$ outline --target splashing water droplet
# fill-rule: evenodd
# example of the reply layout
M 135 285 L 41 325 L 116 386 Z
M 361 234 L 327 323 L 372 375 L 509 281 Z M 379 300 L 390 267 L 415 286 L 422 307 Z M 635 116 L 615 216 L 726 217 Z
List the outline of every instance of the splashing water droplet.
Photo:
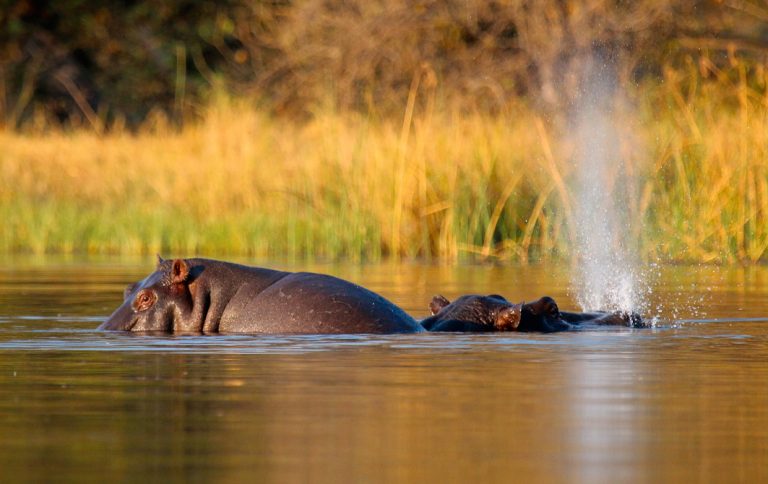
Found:
M 638 255 L 639 241 L 632 238 L 641 233 L 641 220 L 633 219 L 630 207 L 639 197 L 637 164 L 632 161 L 642 147 L 633 136 L 630 121 L 631 107 L 617 80 L 615 65 L 610 58 L 595 56 L 585 63 L 580 93 L 573 101 L 568 125 L 573 151 L 572 161 L 575 171 L 572 221 L 575 226 L 575 267 L 572 283 L 574 298 L 584 311 L 600 310 L 640 313 L 653 327 L 658 322 L 678 319 L 684 315 L 703 315 L 701 308 L 708 304 L 706 295 L 694 300 L 695 286 L 689 291 L 665 294 L 664 300 L 654 300 L 653 289 L 662 278 L 662 267 L 654 263 L 643 265 Z
M 584 89 L 574 105 L 570 126 L 575 150 L 573 161 L 576 171 L 574 223 L 577 247 L 575 252 L 577 264 L 575 274 L 576 300 L 583 310 L 607 310 L 628 312 L 642 310 L 643 292 L 649 290 L 649 285 L 642 286 L 638 261 L 630 249 L 631 226 L 629 219 L 628 200 L 630 196 L 631 180 L 621 156 L 622 133 L 617 125 L 615 107 L 618 97 L 615 78 L 610 64 L 591 62 L 584 79 Z

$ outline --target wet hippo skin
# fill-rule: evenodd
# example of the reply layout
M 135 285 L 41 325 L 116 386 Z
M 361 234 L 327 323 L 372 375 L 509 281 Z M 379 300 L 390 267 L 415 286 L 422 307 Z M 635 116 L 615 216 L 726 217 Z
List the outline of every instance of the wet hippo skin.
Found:
M 610 325 L 636 327 L 643 327 L 645 324 L 637 314 L 616 312 L 591 312 L 587 313 L 561 312 L 553 298 L 544 297 L 529 303 L 511 303 L 501 295 L 464 295 L 452 302 L 437 294 L 430 303 L 431 316 L 421 321 L 422 326 L 430 332 L 483 332 L 506 331 L 537 332 L 553 332 L 569 330 L 583 324 Z
M 296 273 L 279 271 L 199 258 L 165 260 L 159 258 L 156 270 L 141 281 L 126 288 L 123 303 L 98 329 L 105 330 L 117 330 L 139 332 L 247 333 L 292 334 L 410 333 L 424 331 L 423 327 L 401 309 L 383 297 L 358 285 L 329 275 L 301 272 Z

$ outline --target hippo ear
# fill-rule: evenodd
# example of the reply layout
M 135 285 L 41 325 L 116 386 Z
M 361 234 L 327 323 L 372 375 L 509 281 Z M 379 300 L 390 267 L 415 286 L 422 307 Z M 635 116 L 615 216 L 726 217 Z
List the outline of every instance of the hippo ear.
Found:
M 510 305 L 500 310 L 496 317 L 496 329 L 500 331 L 516 331 L 520 323 L 521 317 L 522 302 L 521 304 Z
M 438 313 L 444 308 L 450 304 L 451 302 L 441 295 L 435 295 L 429 305 L 432 315 L 436 315 Z
M 177 284 L 185 282 L 187 280 L 189 273 L 189 267 L 186 261 L 182 259 L 175 259 L 172 264 L 171 269 L 171 279 L 172 283 Z

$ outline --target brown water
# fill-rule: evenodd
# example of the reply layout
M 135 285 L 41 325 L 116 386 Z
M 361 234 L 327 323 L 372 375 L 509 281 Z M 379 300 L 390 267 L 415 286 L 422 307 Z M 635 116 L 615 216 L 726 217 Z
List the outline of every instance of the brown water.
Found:
M 119 304 L 124 283 L 141 278 L 152 269 L 150 260 L 80 260 L 5 258 L 0 266 L 0 481 L 60 481 L 387 482 L 564 481 L 573 482 L 768 481 L 768 268 L 745 269 L 666 267 L 654 282 L 650 305 L 661 310 L 656 330 L 602 329 L 555 334 L 340 336 L 214 336 L 154 337 L 97 332 L 93 329 Z M 499 293 L 521 300 L 549 294 L 571 309 L 567 269 L 551 267 L 434 266 L 422 264 L 318 265 L 277 263 L 272 267 L 321 271 L 350 279 L 380 292 L 416 315 L 423 316 L 432 294 Z

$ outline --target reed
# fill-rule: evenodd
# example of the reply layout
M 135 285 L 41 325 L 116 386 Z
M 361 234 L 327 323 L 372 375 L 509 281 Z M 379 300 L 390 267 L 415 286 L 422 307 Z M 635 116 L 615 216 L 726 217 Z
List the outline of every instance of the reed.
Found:
M 490 259 L 524 261 L 568 257 L 572 241 L 570 185 L 573 178 L 566 129 L 521 103 L 494 115 L 453 110 L 435 101 L 435 92 L 417 87 L 402 119 L 390 120 L 328 110 L 303 123 L 264 114 L 247 101 L 219 96 L 199 119 L 179 130 L 155 119 L 135 134 L 115 127 L 101 134 L 88 130 L 45 129 L 26 133 L 0 131 L 0 252 L 45 252 L 216 254 L 326 258 L 375 259 L 385 256 Z M 630 205 L 635 243 L 645 259 L 716 262 L 757 261 L 768 259 L 768 104 L 763 73 L 748 73 L 739 65 L 724 73 L 709 65 L 704 77 L 701 66 L 666 72 L 664 82 L 639 86 L 631 95 L 635 109 L 619 122 L 632 127 L 633 138 L 620 160 L 634 176 Z

